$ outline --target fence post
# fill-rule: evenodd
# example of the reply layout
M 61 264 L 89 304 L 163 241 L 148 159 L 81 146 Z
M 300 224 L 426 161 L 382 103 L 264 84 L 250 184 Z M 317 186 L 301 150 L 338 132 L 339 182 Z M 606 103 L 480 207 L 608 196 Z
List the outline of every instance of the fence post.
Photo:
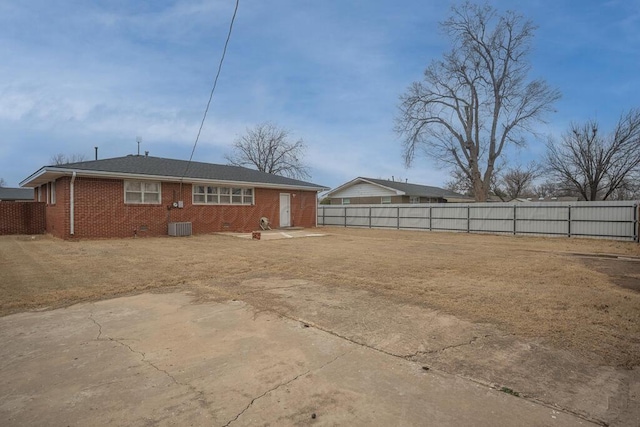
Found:
M 325 212 L 326 210 L 324 206 L 322 208 L 322 224 L 324 227 L 326 223 L 325 216 Z
M 633 208 L 634 212 L 634 240 L 638 243 L 640 243 L 640 220 L 638 219 L 638 215 L 640 212 L 640 205 L 638 205 L 634 204 Z
M 397 229 L 400 229 L 400 206 L 398 206 L 397 209 Z
M 372 228 L 372 208 L 370 205 L 369 210 L 369 228 Z
M 517 205 L 515 203 L 513 206 L 513 235 L 516 235 L 517 228 L 516 223 L 517 219 L 516 221 L 517 216 L 516 213 L 517 209 Z
M 470 205 L 467 205 L 467 233 L 470 233 Z
M 344 210 L 344 227 L 347 227 L 347 208 L 345 205 Z
M 570 239 L 571 235 L 571 205 L 568 205 L 568 236 Z
M 430 204 L 428 208 L 429 222 L 429 231 L 432 231 L 432 207 Z

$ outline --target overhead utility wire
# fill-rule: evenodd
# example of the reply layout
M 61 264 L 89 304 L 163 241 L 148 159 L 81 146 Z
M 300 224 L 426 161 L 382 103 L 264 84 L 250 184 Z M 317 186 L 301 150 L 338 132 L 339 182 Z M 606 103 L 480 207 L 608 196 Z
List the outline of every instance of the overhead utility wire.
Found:
M 239 0 L 236 0 L 235 6 L 228 33 L 218 67 L 207 105 L 197 134 L 190 157 L 182 177 L 181 178 L 181 184 L 188 171 L 194 155 L 207 115 L 217 84 L 225 57 L 227 49 L 231 36 L 235 20 L 239 5 Z

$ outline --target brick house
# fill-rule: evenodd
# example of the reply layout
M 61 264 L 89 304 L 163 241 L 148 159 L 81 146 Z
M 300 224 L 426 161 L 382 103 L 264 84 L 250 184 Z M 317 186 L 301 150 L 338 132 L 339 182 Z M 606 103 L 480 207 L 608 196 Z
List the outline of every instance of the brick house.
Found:
M 46 232 L 61 238 L 86 238 L 152 236 L 168 235 L 169 223 L 190 223 L 193 234 L 227 231 L 245 232 L 259 229 L 260 219 L 265 216 L 274 228 L 295 226 L 314 227 L 317 220 L 317 193 L 327 189 L 319 185 L 241 167 L 204 163 L 137 155 L 43 167 L 21 182 L 20 186 L 35 188 L 35 201 L 46 202 Z
M 324 197 L 329 199 L 331 204 L 394 204 L 427 203 L 464 202 L 470 202 L 474 199 L 457 193 L 437 187 L 387 180 L 358 177 L 328 192 Z

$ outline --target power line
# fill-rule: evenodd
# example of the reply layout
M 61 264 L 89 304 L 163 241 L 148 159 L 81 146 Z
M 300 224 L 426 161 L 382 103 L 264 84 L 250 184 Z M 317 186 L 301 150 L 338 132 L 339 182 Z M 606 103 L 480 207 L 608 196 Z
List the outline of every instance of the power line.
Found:
M 225 57 L 227 49 L 231 36 L 239 5 L 239 0 L 236 0 L 234 11 L 231 20 L 227 36 L 214 81 L 210 94 L 199 129 L 195 140 L 191 154 L 183 175 L 181 179 L 181 183 L 187 173 L 193 158 L 207 115 L 217 84 Z

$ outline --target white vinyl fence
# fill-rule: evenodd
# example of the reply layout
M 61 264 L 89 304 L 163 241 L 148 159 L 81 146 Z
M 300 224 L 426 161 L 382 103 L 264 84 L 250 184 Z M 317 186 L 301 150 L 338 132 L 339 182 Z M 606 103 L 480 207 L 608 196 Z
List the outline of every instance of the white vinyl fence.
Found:
M 468 204 L 450 203 L 439 204 L 353 205 L 318 205 L 318 226 L 329 226 L 410 229 L 436 231 L 451 231 L 475 233 L 499 233 L 519 235 L 527 234 L 534 235 L 600 238 L 620 240 L 638 241 L 638 218 L 640 201 L 613 201 L 609 202 L 538 202 L 516 203 L 472 203 Z

